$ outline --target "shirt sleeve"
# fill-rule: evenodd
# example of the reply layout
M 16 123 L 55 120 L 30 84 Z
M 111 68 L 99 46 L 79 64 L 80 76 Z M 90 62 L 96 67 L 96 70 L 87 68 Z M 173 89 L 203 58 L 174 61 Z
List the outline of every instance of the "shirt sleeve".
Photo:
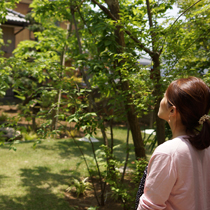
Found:
M 137 210 L 161 210 L 166 208 L 166 202 L 168 199 L 172 189 L 176 181 L 176 169 L 173 162 L 173 158 L 168 154 L 154 152 L 149 162 L 148 168 L 148 172 L 145 184 L 144 194 L 140 197 L 140 200 L 139 205 Z

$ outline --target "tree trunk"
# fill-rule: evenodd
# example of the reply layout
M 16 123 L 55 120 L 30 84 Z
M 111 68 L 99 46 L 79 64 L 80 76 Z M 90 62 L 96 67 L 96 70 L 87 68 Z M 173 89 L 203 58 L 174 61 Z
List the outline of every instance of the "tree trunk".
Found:
M 146 0 L 147 10 L 148 17 L 150 29 L 151 29 L 150 36 L 151 34 L 152 49 L 152 53 L 150 53 L 150 55 L 152 58 L 153 64 L 153 68 L 151 71 L 151 79 L 153 79 L 154 86 L 155 106 L 154 112 L 156 121 L 156 133 L 158 144 L 158 145 L 162 144 L 165 140 L 165 122 L 157 116 L 159 108 L 159 105 L 162 98 L 161 93 L 162 93 L 160 81 L 161 81 L 160 62 L 160 57 L 162 50 L 162 49 L 158 51 L 158 49 L 156 45 L 157 41 L 156 32 L 152 30 L 154 29 L 153 22 L 153 18 L 149 0 Z
M 156 120 L 156 133 L 158 145 L 162 144 L 163 142 L 164 144 L 165 138 L 165 121 L 159 118 L 157 115 L 159 108 L 159 104 L 160 100 L 157 100 L 157 104 L 156 104 L 155 108 L 154 112 L 155 110 Z
M 144 145 L 139 124 L 139 119 L 138 121 L 137 115 L 135 111 L 135 108 L 132 102 L 132 98 L 131 94 L 127 94 L 128 93 L 130 92 L 129 83 L 127 80 L 124 80 L 123 75 L 119 72 L 120 73 L 121 81 L 120 80 L 121 84 L 122 91 L 126 93 L 126 96 L 124 103 L 125 103 L 125 107 L 128 121 L 131 131 L 132 134 L 135 151 L 136 158 L 145 157 L 146 157 L 145 152 Z M 123 52 L 125 46 L 124 33 L 119 25 L 117 25 L 115 31 L 116 41 L 120 47 L 118 47 L 117 52 L 119 54 Z M 119 14 L 119 4 L 118 0 L 108 0 L 104 1 L 106 2 L 111 12 L 116 19 L 120 19 Z M 122 66 L 123 62 L 122 60 L 118 65 L 118 66 Z
M 165 140 L 165 121 L 161 119 L 158 116 L 157 117 L 160 104 L 161 99 L 162 101 L 161 92 L 162 92 L 161 87 L 160 78 L 161 80 L 160 67 L 160 55 L 156 54 L 152 57 L 154 63 L 153 70 L 152 72 L 151 72 L 154 84 L 154 90 L 155 88 L 154 95 L 156 100 L 155 103 L 155 107 L 154 111 L 156 122 L 156 133 L 158 144 L 158 145 L 162 144 Z

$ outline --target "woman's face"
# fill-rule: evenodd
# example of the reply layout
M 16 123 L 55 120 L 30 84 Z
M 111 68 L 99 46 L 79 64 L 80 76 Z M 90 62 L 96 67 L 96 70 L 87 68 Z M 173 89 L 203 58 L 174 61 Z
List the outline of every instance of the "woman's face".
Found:
M 168 121 L 170 112 L 172 108 L 173 107 L 169 107 L 168 102 L 166 98 L 165 93 L 164 96 L 160 103 L 160 105 L 158 113 L 158 117 L 164 120 Z

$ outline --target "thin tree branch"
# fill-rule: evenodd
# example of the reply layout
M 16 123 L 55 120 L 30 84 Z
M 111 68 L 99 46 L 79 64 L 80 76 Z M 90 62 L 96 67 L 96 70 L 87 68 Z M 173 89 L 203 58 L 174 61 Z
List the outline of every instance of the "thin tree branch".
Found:
M 118 21 L 116 17 L 105 7 L 99 3 L 95 0 L 91 0 L 94 4 L 98 5 L 99 8 L 103 11 L 104 11 L 105 15 L 106 14 L 112 19 L 116 21 Z
M 129 32 L 131 31 L 125 30 L 125 33 L 130 36 L 131 39 L 139 45 L 139 47 L 151 56 L 155 54 L 154 52 L 153 52 L 142 43 L 135 37 Z M 118 21 L 116 17 L 105 7 L 99 3 L 95 0 L 90 0 L 94 3 L 99 6 L 100 9 L 101 7 L 102 12 L 103 10 L 105 14 L 113 20 L 117 21 L 116 22 Z
M 62 88 L 61 86 L 58 92 L 58 103 L 56 113 L 55 125 L 53 126 L 55 126 L 55 130 L 57 130 L 58 117 L 60 109 L 61 98 L 62 92 Z M 61 57 L 61 68 L 65 68 L 65 55 L 67 48 L 67 44 L 66 42 L 63 48 L 63 51 Z M 71 31 L 70 28 L 70 23 L 68 23 L 67 27 L 67 31 L 66 40 L 68 40 L 70 36 Z M 63 70 L 61 73 L 60 79 L 62 79 L 63 75 Z
M 71 13 L 73 20 L 75 28 L 76 35 L 78 43 L 79 49 L 80 54 L 82 54 L 82 48 L 80 40 L 79 35 L 77 24 L 74 13 L 75 13 L 75 9 L 74 6 L 71 6 Z
M 154 29 L 153 27 L 152 14 L 150 6 L 150 4 L 149 0 L 146 0 L 147 10 L 148 17 L 150 29 L 150 36 L 151 34 L 152 48 L 154 53 L 155 51 L 155 38 L 156 34 L 153 30 L 152 32 L 151 30 Z
M 203 0 L 199 0 L 196 2 L 188 8 L 178 16 L 178 17 L 170 27 L 169 30 L 173 29 L 172 28 L 181 16 L 182 16 L 190 9 L 201 1 Z M 161 53 L 162 51 L 164 46 L 163 45 L 160 51 Z M 166 36 L 165 39 L 166 41 Z
M 147 53 L 152 57 L 155 53 L 156 52 L 151 51 L 148 47 L 147 49 L 143 43 L 142 43 L 130 33 L 130 31 L 125 30 L 126 34 L 128 34 L 132 40 L 138 44 L 142 50 L 143 50 Z
M 75 13 L 77 9 L 78 11 L 81 6 L 86 0 L 82 0 L 80 4 L 81 5 L 76 6 L 74 10 Z
M 95 197 L 99 206 L 101 205 L 98 199 L 97 192 L 96 194 L 96 189 L 94 183 L 93 177 L 91 176 L 90 169 L 84 154 L 82 150 L 77 142 L 73 136 L 71 136 L 78 148 L 79 149 L 82 156 L 84 160 L 89 174 L 92 182 L 93 189 L 94 191 Z
M 194 6 L 201 1 L 203 0 L 199 0 L 196 2 L 188 8 L 178 16 L 178 17 L 171 26 L 170 28 L 172 28 L 181 16 L 183 15 L 190 9 Z
M 126 147 L 126 158 L 124 166 L 122 175 L 121 179 L 121 183 L 123 183 L 126 170 L 129 156 L 129 132 L 130 130 L 129 123 L 127 123 L 127 132 Z
M 207 31 L 207 33 L 203 33 L 199 35 L 199 37 L 189 44 L 185 49 L 185 51 L 181 54 L 182 55 L 178 57 L 180 58 L 177 58 L 173 64 L 171 69 L 173 69 L 175 65 L 176 65 L 178 61 L 185 53 L 190 47 L 191 49 L 191 47 L 201 36 L 205 34 L 207 36 L 209 33 L 210 35 L 210 31 Z
M 149 0 L 146 0 L 147 10 L 148 17 L 149 21 L 150 28 L 153 28 L 152 15 L 150 7 L 150 3 Z
M 95 162 L 96 164 L 97 169 L 100 181 L 101 193 L 101 204 L 103 207 L 104 203 L 104 193 L 106 185 L 103 187 L 103 182 L 101 173 L 99 165 L 97 159 L 94 146 L 93 143 L 89 137 L 89 141 L 91 144 L 93 153 Z
M 79 47 L 79 51 L 81 55 L 82 53 L 82 47 L 81 43 L 78 29 L 77 24 L 74 13 L 74 6 L 71 6 L 71 12 L 74 23 L 76 34 L 77 39 Z M 83 79 L 88 88 L 92 90 L 91 85 L 88 79 L 87 75 L 84 70 L 82 66 L 82 68 L 80 70 L 82 74 Z M 108 145 L 108 141 L 104 128 L 101 128 L 101 130 L 105 144 L 106 145 Z M 95 112 L 97 113 L 97 105 L 96 104 L 92 96 L 92 92 L 90 95 L 91 101 L 92 104 Z M 99 115 L 97 114 L 97 116 L 99 120 L 101 119 Z

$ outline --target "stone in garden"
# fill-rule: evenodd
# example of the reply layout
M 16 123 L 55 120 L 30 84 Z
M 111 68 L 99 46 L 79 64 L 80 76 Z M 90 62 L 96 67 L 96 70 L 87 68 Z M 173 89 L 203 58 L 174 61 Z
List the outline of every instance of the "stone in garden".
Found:
M 0 136 L 4 138 L 6 142 L 7 141 L 10 139 L 13 140 L 21 139 L 22 137 L 21 132 L 14 129 L 15 128 L 7 127 L 3 127 L 1 128 L 0 129 Z
M 80 139 L 79 140 L 79 141 L 90 142 L 88 138 L 84 137 Z M 99 140 L 92 137 L 90 137 L 91 142 L 99 142 Z

